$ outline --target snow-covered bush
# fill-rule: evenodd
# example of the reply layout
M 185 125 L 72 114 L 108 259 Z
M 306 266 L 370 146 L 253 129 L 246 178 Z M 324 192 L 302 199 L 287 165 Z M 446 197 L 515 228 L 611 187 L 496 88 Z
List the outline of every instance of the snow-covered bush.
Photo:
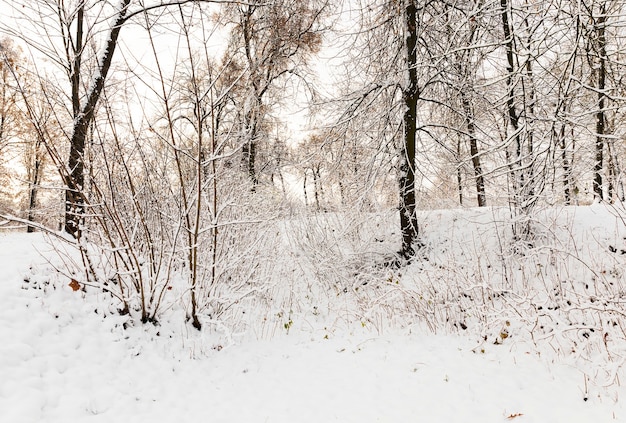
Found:
M 378 328 L 425 328 L 438 333 L 459 333 L 476 339 L 476 352 L 498 345 L 518 346 L 538 354 L 548 355 L 547 359 L 565 359 L 574 363 L 595 383 L 606 385 L 617 383 L 626 345 L 623 318 L 626 314 L 626 287 L 624 281 L 626 266 L 626 227 L 621 209 L 596 205 L 591 207 L 556 208 L 543 211 L 533 219 L 533 246 L 521 249 L 514 242 L 506 209 L 429 212 L 423 216 L 426 248 L 424 260 L 416 260 L 404 269 L 389 272 L 387 277 L 358 291 L 361 315 L 365 322 L 371 322 Z

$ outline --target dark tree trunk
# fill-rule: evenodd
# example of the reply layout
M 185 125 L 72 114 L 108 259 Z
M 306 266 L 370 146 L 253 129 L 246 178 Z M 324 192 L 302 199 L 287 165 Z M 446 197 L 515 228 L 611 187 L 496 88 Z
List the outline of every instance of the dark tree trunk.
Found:
M 87 95 L 86 102 L 79 110 L 74 122 L 73 132 L 70 143 L 70 150 L 68 164 L 69 177 L 67 183 L 65 213 L 65 231 L 78 239 L 81 232 L 80 228 L 85 209 L 84 194 L 84 160 L 85 146 L 88 133 L 88 129 L 94 118 L 96 106 L 102 92 L 117 44 L 118 37 L 122 26 L 126 19 L 127 10 L 131 0 L 123 0 L 121 8 L 112 27 L 101 58 L 93 85 Z M 80 69 L 74 69 L 75 73 L 79 73 Z
M 74 44 L 71 46 L 73 57 L 70 77 L 72 88 L 71 98 L 72 100 L 73 116 L 75 120 L 80 112 L 80 73 L 82 60 L 83 40 L 84 8 L 84 3 L 78 10 L 76 21 L 76 36 Z M 67 48 L 70 48 L 69 42 Z
M 534 182 L 530 179 L 532 163 L 526 169 L 523 159 L 524 152 L 522 135 L 520 129 L 520 114 L 516 108 L 515 91 L 516 85 L 515 76 L 519 68 L 516 69 L 516 52 L 514 40 L 513 26 L 509 19 L 509 13 L 510 3 L 506 0 L 500 0 L 501 20 L 504 37 L 504 44 L 506 52 L 507 67 L 506 84 L 507 88 L 506 101 L 506 111 L 511 130 L 513 138 L 513 155 L 506 149 L 506 155 L 512 181 L 513 198 L 512 203 L 512 211 L 515 216 L 512 226 L 514 240 L 530 243 L 531 233 L 530 222 L 528 218 L 531 197 L 534 190 L 528 186 Z M 532 153 L 532 134 L 527 134 L 529 143 L 527 153 Z M 530 111 L 526 106 L 526 98 L 523 102 L 523 110 L 526 112 Z
M 256 10 L 257 6 L 250 4 L 244 13 L 242 26 L 245 52 L 248 64 L 251 74 L 251 80 L 254 98 L 254 104 L 251 109 L 245 115 L 245 134 L 246 138 L 242 148 L 244 167 L 252 184 L 251 190 L 254 192 L 258 184 L 258 179 L 256 173 L 256 141 L 259 124 L 259 114 L 262 107 L 264 90 L 260 87 L 261 79 L 255 58 L 252 49 L 253 30 L 252 17 Z
M 465 94 L 461 94 L 463 107 L 466 120 L 466 125 L 468 133 L 470 145 L 470 151 L 474 173 L 477 195 L 477 202 L 479 207 L 487 207 L 484 178 L 479 154 L 478 145 L 478 141 L 476 135 L 476 129 L 474 123 L 474 115 L 469 100 Z
M 475 19 L 468 19 L 467 23 L 469 32 L 464 43 L 465 48 L 455 53 L 454 57 L 456 72 L 458 72 L 459 83 L 458 88 L 465 124 L 469 142 L 472 165 L 474 173 L 474 179 L 477 196 L 477 205 L 484 208 L 487 204 L 485 189 L 485 183 L 483 174 L 478 146 L 478 141 L 471 95 L 473 91 L 473 82 L 476 78 L 472 60 L 474 48 L 474 44 L 477 32 L 477 24 Z M 457 151 L 459 167 L 457 170 L 457 183 L 459 191 L 459 201 L 462 206 L 463 200 L 462 194 L 461 159 L 461 138 L 457 143 Z M 446 5 L 447 36 L 452 40 L 456 35 L 456 31 L 449 23 L 453 21 L 448 14 L 451 9 L 452 5 Z
M 417 8 L 414 0 L 408 0 L 405 12 L 406 26 L 406 47 L 408 74 L 408 84 L 403 91 L 403 99 L 405 106 L 405 112 L 403 117 L 404 129 L 404 141 L 399 152 L 401 161 L 399 182 L 400 200 L 399 210 L 402 239 L 400 255 L 405 260 L 411 259 L 415 254 L 415 249 L 418 245 L 419 229 L 416 213 L 415 170 L 416 146 L 417 114 L 417 103 L 419 98 L 417 68 L 417 54 L 416 50 L 417 40 Z
M 571 205 L 572 199 L 571 191 L 572 185 L 572 171 L 570 161 L 568 157 L 567 150 L 567 145 L 565 137 L 565 124 L 562 124 L 560 131 L 560 141 L 559 145 L 561 150 L 561 158 L 563 171 L 564 175 L 563 178 L 564 200 L 564 204 L 567 206 Z
M 34 161 L 31 180 L 30 182 L 29 195 L 28 222 L 34 222 L 34 212 L 36 208 L 37 203 L 38 185 L 39 187 L 42 160 L 40 156 L 39 147 L 39 142 L 37 142 L 35 146 L 34 155 Z M 35 228 L 34 226 L 28 225 L 27 228 L 27 232 L 30 233 L 34 232 Z
M 608 158 L 608 165 L 607 163 L 609 178 L 608 194 L 607 198 L 613 204 L 616 198 L 620 201 L 624 201 L 624 190 L 621 176 L 622 172 L 619 163 L 619 156 L 615 147 L 614 141 L 606 143 L 607 154 Z
M 459 204 L 461 206 L 463 206 L 463 185 L 462 170 L 461 163 L 462 165 L 461 152 L 461 140 L 460 136 L 457 142 L 456 154 L 457 164 L 456 174 L 457 180 L 457 185 Z
M 256 118 L 247 116 L 246 119 L 246 139 L 242 147 L 243 163 L 245 169 L 252 184 L 252 191 L 254 192 L 258 184 L 258 178 L 256 174 L 256 164 L 257 146 L 256 142 L 257 132 Z
M 74 125 L 74 131 L 71 139 L 68 166 L 70 175 L 66 192 L 65 225 L 65 231 L 77 239 L 80 237 L 81 232 L 80 228 L 85 209 L 84 202 L 84 152 L 87 135 L 88 120 L 92 120 L 81 114 Z
M 515 139 L 515 152 L 514 163 L 509 163 L 513 168 L 512 174 L 514 191 L 516 199 L 515 203 L 519 206 L 520 200 L 519 195 L 524 183 L 521 168 L 521 156 L 522 152 L 521 139 L 519 132 L 519 116 L 515 106 L 515 91 L 514 78 L 515 67 L 513 37 L 508 14 L 508 4 L 507 0 L 501 0 L 501 13 L 502 25 L 505 41 L 507 64 L 507 75 L 506 79 L 507 91 L 506 104 L 508 119 L 513 131 Z
M 527 83 L 523 82 L 524 102 L 525 108 L 524 115 L 526 130 L 526 143 L 528 159 L 527 166 L 524 166 L 524 179 L 527 185 L 522 187 L 523 195 L 524 207 L 529 207 L 536 200 L 537 188 L 542 189 L 543 184 L 538 180 L 545 177 L 540 173 L 536 175 L 534 155 L 535 154 L 534 143 L 534 139 L 533 120 L 535 116 L 535 107 L 536 95 L 533 74 L 532 58 L 528 57 L 525 64 L 526 78 Z M 524 20 L 525 27 L 528 32 L 527 45 L 528 52 L 531 50 L 532 40 L 532 31 L 529 26 L 527 17 Z
M 606 95 L 604 91 L 606 87 L 606 39 L 605 30 L 606 16 L 605 6 L 603 3 L 595 27 L 597 37 L 598 49 L 597 89 L 598 105 L 598 109 L 596 113 L 596 131 L 595 154 L 593 189 L 595 198 L 599 200 L 604 200 L 603 187 L 603 180 L 602 173 L 604 162 L 603 153 L 604 149 L 606 130 L 606 120 L 605 111 Z
M 320 201 L 321 184 L 320 179 L 320 173 L 319 168 L 313 167 L 313 171 L 314 193 L 314 197 L 317 211 L 321 210 Z
M 308 202 L 307 185 L 307 169 L 305 169 L 303 179 L 303 190 L 305 206 L 308 206 Z

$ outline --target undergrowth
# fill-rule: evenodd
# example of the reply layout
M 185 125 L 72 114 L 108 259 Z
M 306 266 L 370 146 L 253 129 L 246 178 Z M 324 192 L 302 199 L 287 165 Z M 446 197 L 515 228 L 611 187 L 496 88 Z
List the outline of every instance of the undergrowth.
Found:
M 424 212 L 421 217 L 424 247 L 422 257 L 398 269 L 386 265 L 392 252 L 398 250 L 399 238 L 395 213 L 324 213 L 284 218 L 258 226 L 259 234 L 246 228 L 246 249 L 236 244 L 239 234 L 231 239 L 218 285 L 207 285 L 199 314 L 203 324 L 203 332 L 188 337 L 210 336 L 221 341 L 199 342 L 209 348 L 222 347 L 246 338 L 270 339 L 300 330 L 323 339 L 363 330 L 379 334 L 389 331 L 400 330 L 422 333 L 458 334 L 475 340 L 475 352 L 479 354 L 493 348 L 521 348 L 546 360 L 570 363 L 584 374 L 586 396 L 590 386 L 602 388 L 619 385 L 626 356 L 626 218 L 622 207 L 595 205 L 588 207 L 550 209 L 537 213 L 532 220 L 532 244 L 518 245 L 513 240 L 510 218 L 507 209 L 478 209 Z M 189 302 L 183 275 L 173 269 L 162 308 L 154 323 L 159 325 L 177 314 L 188 314 Z M 62 251 L 64 274 L 69 278 L 81 274 L 81 258 L 64 247 Z M 84 284 L 81 292 L 89 299 L 90 293 L 97 294 L 100 302 L 107 296 L 107 289 Z M 108 297 L 111 304 L 122 304 L 117 293 Z M 131 310 L 128 320 L 130 327 L 139 325 Z

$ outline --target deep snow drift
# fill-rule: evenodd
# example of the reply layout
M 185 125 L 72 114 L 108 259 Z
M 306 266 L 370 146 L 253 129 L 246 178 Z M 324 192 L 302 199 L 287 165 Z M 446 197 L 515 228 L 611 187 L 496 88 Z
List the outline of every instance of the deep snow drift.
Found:
M 317 266 L 305 249 L 298 253 L 306 281 L 286 283 L 292 302 L 287 326 L 279 304 L 266 309 L 262 305 L 249 309 L 247 333 L 232 329 L 195 331 L 175 305 L 166 310 L 159 325 L 141 325 L 115 313 L 115 304 L 103 292 L 73 290 L 64 274 L 54 271 L 63 265 L 41 234 L 0 233 L 0 422 L 165 421 L 256 422 L 589 422 L 626 421 L 625 389 L 620 386 L 626 350 L 622 307 L 624 227 L 619 210 L 595 206 L 547 211 L 538 225 L 537 245 L 521 254 L 509 253 L 504 222 L 498 211 L 438 211 L 424 214 L 428 258 L 399 272 L 384 269 L 364 280 L 348 281 L 339 274 L 337 285 L 311 289 L 316 270 L 337 266 L 333 260 Z M 390 228 L 350 238 L 360 248 L 372 240 L 390 236 Z M 271 330 L 265 330 L 269 316 L 276 318 Z

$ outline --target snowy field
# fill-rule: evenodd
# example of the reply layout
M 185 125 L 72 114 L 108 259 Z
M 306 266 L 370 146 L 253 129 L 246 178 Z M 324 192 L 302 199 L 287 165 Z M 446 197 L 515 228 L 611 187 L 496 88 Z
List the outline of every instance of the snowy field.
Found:
M 0 233 L 0 423 L 28 422 L 260 422 L 357 422 L 595 422 L 626 421 L 626 390 L 622 386 L 626 341 L 617 329 L 625 323 L 620 306 L 624 276 L 621 249 L 626 247 L 624 226 L 618 210 L 595 206 L 549 211 L 543 216 L 541 245 L 519 258 L 504 254 L 494 211 L 432 211 L 423 216 L 429 259 L 392 273 L 375 288 L 369 278 L 367 285 L 349 286 L 327 297 L 329 303 L 312 311 L 302 299 L 289 317 L 290 324 L 261 335 L 253 330 L 238 337 L 209 330 L 196 331 L 173 306 L 158 325 L 129 324 L 129 316 L 118 316 L 109 298 L 100 293 L 73 291 L 67 278 L 53 270 L 61 264 L 42 234 Z M 552 289 L 558 275 L 571 284 L 571 288 Z M 413 312 L 401 314 L 407 298 L 415 299 Z M 306 295 L 297 284 L 291 284 L 290 295 Z M 481 301 L 475 293 L 478 288 L 485 296 Z M 509 288 L 499 287 L 506 278 Z M 432 288 L 445 283 L 448 289 Z

